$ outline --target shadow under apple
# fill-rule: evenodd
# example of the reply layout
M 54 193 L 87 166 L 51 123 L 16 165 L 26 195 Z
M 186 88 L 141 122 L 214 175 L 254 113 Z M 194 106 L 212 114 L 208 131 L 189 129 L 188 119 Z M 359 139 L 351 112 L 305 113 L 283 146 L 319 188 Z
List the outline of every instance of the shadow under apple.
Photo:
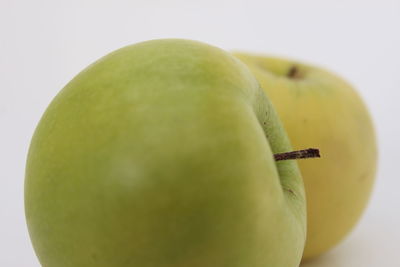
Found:
M 351 235 L 351 238 L 345 240 L 338 246 L 324 254 L 314 259 L 311 259 L 302 263 L 299 267 L 354 267 L 361 259 L 365 258 L 365 252 L 370 250 L 365 245 L 369 243 L 363 235 Z

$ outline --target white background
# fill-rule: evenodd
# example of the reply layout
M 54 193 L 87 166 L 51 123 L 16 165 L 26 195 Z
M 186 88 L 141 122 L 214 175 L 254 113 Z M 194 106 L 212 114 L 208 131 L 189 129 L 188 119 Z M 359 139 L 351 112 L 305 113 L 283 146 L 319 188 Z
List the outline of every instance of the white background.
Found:
M 368 209 L 357 228 L 343 243 L 321 258 L 304 265 L 308 267 L 358 267 L 373 266 L 400 267 L 400 178 L 398 173 L 400 149 L 399 139 L 400 131 L 398 116 L 400 111 L 400 1 L 396 0 L 340 0 L 330 1 L 312 0 L 292 1 L 284 0 L 266 1 L 204 0 L 200 1 L 178 0 L 84 1 L 24 1 L 0 0 L 0 267 L 35 267 L 39 266 L 30 244 L 24 219 L 23 202 L 23 185 L 25 158 L 32 133 L 42 113 L 55 94 L 76 74 L 93 61 L 113 50 L 132 43 L 154 38 L 175 37 L 201 40 L 228 50 L 234 49 L 260 52 L 298 58 L 330 68 L 348 79 L 357 87 L 367 103 L 374 118 L 379 140 L 380 159 L 377 183 Z

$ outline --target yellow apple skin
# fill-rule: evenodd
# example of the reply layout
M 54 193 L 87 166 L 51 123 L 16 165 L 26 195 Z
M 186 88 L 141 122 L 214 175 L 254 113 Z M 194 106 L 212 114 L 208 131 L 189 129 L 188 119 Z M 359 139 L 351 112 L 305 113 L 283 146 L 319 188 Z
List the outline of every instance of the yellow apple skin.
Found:
M 369 199 L 375 178 L 377 161 L 377 150 L 375 134 L 371 118 L 364 103 L 352 86 L 342 79 L 325 70 L 290 60 L 240 53 L 234 53 L 238 58 L 248 65 L 275 106 L 295 149 L 314 147 L 319 148 L 321 153 L 321 159 L 315 160 L 300 160 L 299 163 L 306 189 L 308 221 L 306 245 L 302 260 L 310 259 L 330 249 L 344 238 L 356 224 L 363 212 Z

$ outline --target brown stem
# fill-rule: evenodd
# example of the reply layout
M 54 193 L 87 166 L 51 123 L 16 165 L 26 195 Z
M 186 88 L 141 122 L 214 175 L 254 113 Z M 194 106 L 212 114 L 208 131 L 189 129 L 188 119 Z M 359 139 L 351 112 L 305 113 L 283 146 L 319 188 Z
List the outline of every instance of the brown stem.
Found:
M 289 70 L 287 74 L 287 77 L 291 78 L 295 78 L 297 76 L 298 72 L 298 68 L 294 65 L 295 66 L 292 66 Z
M 276 161 L 285 160 L 297 159 L 314 158 L 320 158 L 320 156 L 319 149 L 310 148 L 308 149 L 294 151 L 281 153 L 275 154 L 274 153 L 274 157 Z
M 302 71 L 300 71 L 299 67 L 295 65 L 293 65 L 289 70 L 286 75 L 288 78 L 293 79 L 299 79 L 303 78 L 303 74 Z

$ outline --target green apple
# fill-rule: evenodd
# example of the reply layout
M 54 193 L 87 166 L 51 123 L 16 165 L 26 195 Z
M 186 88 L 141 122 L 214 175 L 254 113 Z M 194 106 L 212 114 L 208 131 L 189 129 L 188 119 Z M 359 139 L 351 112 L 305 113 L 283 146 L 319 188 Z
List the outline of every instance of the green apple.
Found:
M 242 53 L 235 54 L 251 68 L 278 112 L 294 148 L 312 146 L 318 147 L 321 151 L 322 159 L 317 162 L 305 161 L 299 162 L 305 186 L 307 198 L 307 211 L 308 217 L 307 238 L 304 259 L 309 259 L 322 253 L 332 247 L 344 238 L 358 221 L 365 207 L 371 192 L 376 172 L 377 152 L 376 143 L 373 126 L 367 109 L 359 95 L 346 81 L 325 70 L 291 60 L 280 59 Z
M 306 234 L 306 204 L 301 176 L 296 161 L 274 161 L 274 154 L 291 150 L 290 143 L 277 115 L 255 78 L 244 64 L 223 50 L 195 41 L 169 39 L 144 42 L 117 50 L 91 65 L 72 80 L 54 99 L 43 116 L 33 136 L 27 162 L 25 188 L 26 219 L 34 248 L 43 267 L 224 267 L 244 267 L 291 267 L 298 266 L 303 252 Z

